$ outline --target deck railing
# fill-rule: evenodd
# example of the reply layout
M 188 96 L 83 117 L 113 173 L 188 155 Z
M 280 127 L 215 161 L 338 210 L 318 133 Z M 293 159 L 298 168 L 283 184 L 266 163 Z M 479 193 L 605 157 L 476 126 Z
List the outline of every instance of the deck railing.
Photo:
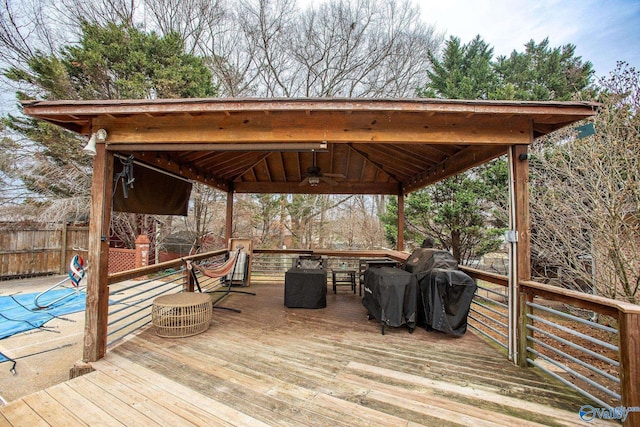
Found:
M 640 306 L 530 281 L 521 281 L 519 285 L 520 296 L 518 325 L 519 351 L 524 352 L 527 365 L 535 367 L 566 384 L 603 408 L 610 410 L 621 407 L 640 409 L 639 393 L 640 363 Z M 469 326 L 506 349 L 507 313 L 506 301 L 508 281 L 507 277 L 469 268 L 461 268 L 478 281 L 479 289 L 472 305 Z M 638 417 L 634 412 L 631 417 Z
M 109 287 L 109 317 L 107 325 L 107 345 L 110 346 L 136 331 L 151 322 L 151 309 L 154 299 L 162 295 L 181 292 L 189 287 L 182 258 L 175 260 L 123 272 L 111 274 L 108 279 Z M 222 261 L 227 254 L 227 250 L 219 250 L 203 254 L 183 258 L 197 261 L 216 262 Z M 205 278 L 199 281 L 201 286 L 205 291 L 214 285 L 215 279 Z
M 534 367 L 563 382 L 603 408 L 640 408 L 640 306 L 529 281 L 521 281 L 519 285 L 520 296 L 518 325 L 519 351 L 525 355 L 526 365 Z M 179 292 L 188 286 L 182 260 L 176 260 L 109 276 L 111 306 L 108 330 L 109 342 L 113 343 L 140 327 L 149 323 L 152 300 L 162 293 Z M 461 267 L 480 284 L 469 315 L 469 327 L 506 351 L 508 335 L 507 277 L 470 268 Z M 388 258 L 403 262 L 409 254 L 391 251 L 348 251 L 262 250 L 253 250 L 252 283 L 283 282 L 285 273 L 292 266 L 292 258 L 305 254 L 326 255 L 330 268 L 358 269 L 360 258 Z M 226 249 L 184 258 L 197 261 L 222 259 L 226 254 Z M 635 412 L 629 417 L 638 417 Z

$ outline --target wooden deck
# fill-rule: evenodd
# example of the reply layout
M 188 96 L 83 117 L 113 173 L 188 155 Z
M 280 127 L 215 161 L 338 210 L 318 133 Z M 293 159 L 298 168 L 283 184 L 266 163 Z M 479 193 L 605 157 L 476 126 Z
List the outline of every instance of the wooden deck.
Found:
M 189 425 L 384 426 L 512 426 L 553 425 L 572 426 L 580 424 L 578 409 L 589 402 L 555 381 L 542 376 L 534 370 L 516 368 L 496 349 L 470 332 L 458 340 L 418 328 L 412 335 L 406 328 L 387 328 L 383 336 L 376 321 L 368 321 L 359 297 L 340 287 L 338 296 L 329 291 L 326 309 L 288 309 L 283 304 L 283 289 L 281 285 L 252 285 L 257 296 L 231 295 L 223 305 L 242 309 L 242 313 L 216 309 L 208 332 L 188 338 L 172 339 L 159 338 L 150 327 L 109 351 L 106 358 L 94 364 L 96 371 L 20 399 L 0 408 L 0 426 L 148 425 L 177 426 Z M 588 425 L 613 425 L 594 420 Z

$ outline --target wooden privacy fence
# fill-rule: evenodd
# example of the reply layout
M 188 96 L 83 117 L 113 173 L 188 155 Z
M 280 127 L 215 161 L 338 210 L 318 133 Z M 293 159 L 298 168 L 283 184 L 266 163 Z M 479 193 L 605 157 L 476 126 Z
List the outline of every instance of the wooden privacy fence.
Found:
M 0 230 L 0 279 L 4 279 L 51 274 L 65 274 L 68 270 L 71 259 L 76 253 L 86 258 L 88 243 L 88 226 L 63 226 L 56 228 L 40 228 L 13 230 Z
M 78 254 L 87 260 L 88 232 L 88 226 L 68 226 L 59 228 L 39 228 L 15 230 L 0 230 L 0 279 L 6 279 L 53 274 L 66 274 L 69 270 L 69 265 L 74 255 Z M 146 236 L 140 235 L 136 240 L 136 249 L 109 248 L 109 273 L 124 271 L 148 265 L 154 258 L 150 251 L 150 242 Z

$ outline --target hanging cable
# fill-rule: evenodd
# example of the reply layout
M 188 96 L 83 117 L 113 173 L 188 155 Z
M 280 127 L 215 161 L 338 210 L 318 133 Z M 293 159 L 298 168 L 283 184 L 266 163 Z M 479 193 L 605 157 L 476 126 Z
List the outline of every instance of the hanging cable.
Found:
M 133 184 L 135 180 L 133 173 L 134 156 L 132 155 L 127 158 L 118 157 L 123 167 L 121 171 L 115 176 L 114 181 L 115 185 L 114 186 L 112 197 L 114 196 L 118 186 L 118 182 L 122 179 L 122 184 L 124 199 L 128 198 L 128 190 L 134 188 Z

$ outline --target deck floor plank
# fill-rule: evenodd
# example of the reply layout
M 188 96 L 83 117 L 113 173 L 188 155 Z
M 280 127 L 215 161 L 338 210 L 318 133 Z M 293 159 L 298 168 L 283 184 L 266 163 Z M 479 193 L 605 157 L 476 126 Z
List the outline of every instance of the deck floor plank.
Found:
M 39 427 L 41 426 L 46 427 L 50 425 L 43 419 L 41 415 L 37 413 L 23 400 L 16 400 L 2 407 L 3 414 L 12 426 L 29 426 Z
M 91 377 L 86 376 L 80 377 L 70 383 L 72 388 L 96 405 L 99 405 L 114 418 L 126 425 L 130 425 L 131 420 L 137 419 L 145 425 L 154 426 L 160 426 L 164 425 L 161 418 L 155 415 L 155 411 L 161 412 L 162 408 L 141 398 L 135 393 L 131 393 L 122 386 L 111 387 L 107 382 L 101 382 L 99 386 L 91 381 Z M 165 413 L 162 415 L 169 415 Z
M 242 425 L 263 426 L 267 425 L 218 401 L 209 398 L 199 393 L 195 393 L 192 389 L 159 374 L 116 354 L 110 354 L 109 361 L 103 360 L 96 363 L 97 367 L 115 375 L 119 378 L 125 378 L 140 387 L 147 387 L 190 402 L 211 415 L 206 419 L 216 423 L 217 419 L 211 419 L 214 415 L 219 419 L 231 425 Z
M 0 427 L 12 427 L 12 425 L 9 421 L 4 415 L 4 414 L 0 412 Z
M 9 421 L 4 415 L 5 414 L 0 413 L 0 427 L 12 427 L 12 425 Z
M 121 380 L 113 378 L 98 371 L 97 374 L 87 378 L 94 386 L 102 388 L 110 394 L 120 399 L 126 404 L 134 407 L 148 418 L 159 425 L 175 425 L 194 426 L 196 425 L 167 407 L 162 400 L 155 400 L 140 392 L 140 389 L 132 387 Z
M 107 409 L 111 396 L 107 394 L 103 394 L 94 397 L 101 400 L 97 405 L 75 389 L 70 384 L 75 382 L 75 379 L 49 388 L 45 391 L 59 402 L 64 405 L 84 422 L 91 425 L 98 421 L 100 425 L 107 426 L 120 426 L 129 425 L 128 422 L 135 421 L 133 417 L 128 419 L 124 416 L 131 413 L 130 407 L 118 417 L 124 421 L 123 423 L 102 408 Z
M 323 309 L 290 309 L 283 306 L 283 284 L 254 284 L 251 288 L 257 295 L 230 295 L 223 305 L 242 309 L 241 313 L 216 309 L 209 330 L 199 335 L 177 339 L 160 338 L 151 326 L 111 348 L 105 358 L 93 364 L 97 371 L 48 389 L 45 393 L 76 416 L 81 422 L 108 425 L 298 426 L 460 426 L 473 425 L 489 427 L 519 425 L 530 427 L 542 425 L 563 426 L 579 424 L 578 409 L 587 401 L 562 384 L 531 369 L 520 369 L 509 362 L 501 352 L 470 331 L 459 339 L 417 328 L 411 335 L 406 328 L 385 328 L 385 335 L 381 335 L 379 322 L 368 321 L 360 297 L 346 292 L 327 295 L 327 307 Z M 16 417 L 56 418 L 55 411 L 63 410 L 40 393 L 0 408 L 10 426 Z M 609 426 L 617 424 L 594 420 L 590 425 Z
M 88 424 L 83 422 L 67 408 L 61 404 L 45 391 L 42 390 L 25 397 L 24 401 L 50 425 L 53 426 L 67 427 L 80 426 L 87 426 Z

